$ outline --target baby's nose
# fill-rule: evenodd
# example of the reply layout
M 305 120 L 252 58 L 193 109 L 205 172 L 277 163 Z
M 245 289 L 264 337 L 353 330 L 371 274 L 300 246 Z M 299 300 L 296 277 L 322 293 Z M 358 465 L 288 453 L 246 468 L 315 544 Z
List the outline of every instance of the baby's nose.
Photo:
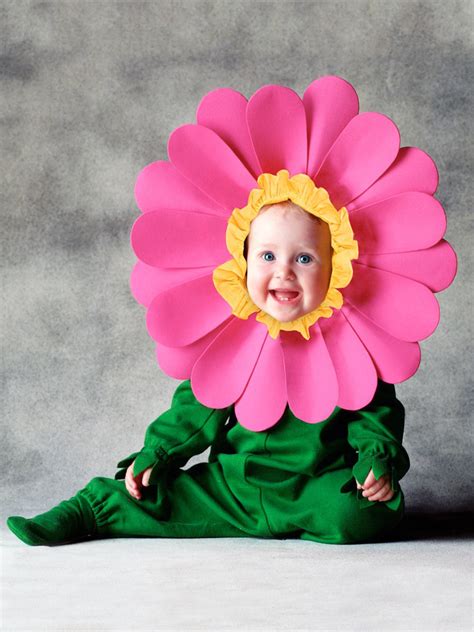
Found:
M 278 270 L 277 273 L 277 278 L 291 279 L 295 279 L 295 274 L 290 264 L 282 264 Z

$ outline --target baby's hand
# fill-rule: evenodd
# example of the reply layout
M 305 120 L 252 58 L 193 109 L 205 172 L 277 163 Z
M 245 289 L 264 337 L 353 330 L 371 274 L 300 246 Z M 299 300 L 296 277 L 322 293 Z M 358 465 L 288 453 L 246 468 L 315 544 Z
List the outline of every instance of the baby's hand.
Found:
M 141 490 L 142 486 L 149 487 L 149 480 L 151 473 L 152 469 L 151 467 L 145 470 L 136 477 L 133 476 L 133 471 L 134 461 L 127 469 L 125 478 L 125 482 L 126 488 L 132 496 L 139 500 L 141 497 Z
M 366 490 L 361 494 L 371 501 L 378 501 L 383 502 L 388 501 L 393 497 L 394 493 L 391 488 L 390 478 L 389 475 L 384 475 L 376 481 L 372 468 L 362 486 L 356 479 L 357 489 L 362 489 Z

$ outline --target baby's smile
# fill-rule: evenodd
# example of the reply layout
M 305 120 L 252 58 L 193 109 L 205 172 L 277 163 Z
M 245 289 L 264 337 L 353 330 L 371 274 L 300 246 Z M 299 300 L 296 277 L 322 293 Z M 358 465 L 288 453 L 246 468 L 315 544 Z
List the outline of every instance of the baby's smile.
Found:
M 293 305 L 297 303 L 300 299 L 302 293 L 298 291 L 294 291 L 283 289 L 276 288 L 269 290 L 272 297 L 279 303 L 285 303 Z
M 324 222 L 318 220 L 289 201 L 264 207 L 252 222 L 248 239 L 247 268 L 247 288 L 251 299 L 259 308 L 281 322 L 290 322 L 316 309 L 324 299 L 328 288 L 331 271 L 331 251 L 329 226 Z

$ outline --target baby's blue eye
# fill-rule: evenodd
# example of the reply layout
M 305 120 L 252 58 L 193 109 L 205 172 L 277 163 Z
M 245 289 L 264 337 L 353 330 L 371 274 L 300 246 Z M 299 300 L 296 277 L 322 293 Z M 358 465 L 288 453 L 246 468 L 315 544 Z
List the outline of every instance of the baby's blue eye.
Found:
M 311 256 L 306 254 L 303 254 L 299 256 L 301 261 L 301 263 L 305 264 L 310 263 L 312 259 Z
M 266 261 L 270 261 L 274 259 L 267 259 L 267 255 L 269 255 L 273 258 L 274 258 L 274 256 L 272 252 L 265 252 L 263 255 L 263 259 Z

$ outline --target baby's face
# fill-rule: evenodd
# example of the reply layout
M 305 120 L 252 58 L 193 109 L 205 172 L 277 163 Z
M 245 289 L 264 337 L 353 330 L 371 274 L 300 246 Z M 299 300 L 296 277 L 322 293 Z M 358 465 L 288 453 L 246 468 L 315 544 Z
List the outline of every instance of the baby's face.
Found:
M 305 215 L 293 209 L 288 205 L 273 204 L 252 221 L 248 239 L 247 268 L 247 288 L 252 301 L 262 310 L 281 322 L 288 322 L 312 311 L 318 307 L 325 297 L 329 284 L 332 268 L 331 261 L 332 253 L 329 226 L 324 222 L 315 222 Z

